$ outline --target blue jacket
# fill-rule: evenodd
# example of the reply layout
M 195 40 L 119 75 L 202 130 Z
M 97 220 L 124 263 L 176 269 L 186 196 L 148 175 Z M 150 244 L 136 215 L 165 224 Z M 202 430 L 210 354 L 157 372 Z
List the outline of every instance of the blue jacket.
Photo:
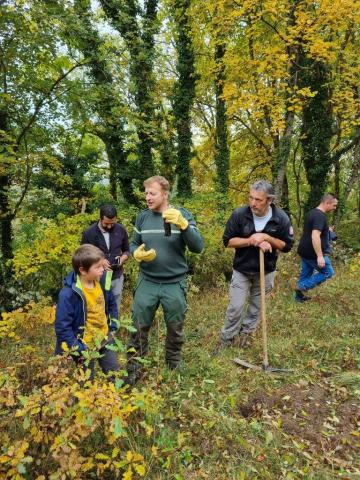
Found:
M 74 272 L 70 272 L 64 280 L 64 286 L 60 292 L 56 310 L 55 324 L 56 340 L 56 345 L 55 354 L 63 354 L 61 345 L 64 341 L 70 349 L 76 347 L 80 352 L 86 349 L 86 345 L 82 341 L 85 325 L 86 327 L 87 311 L 86 300 L 83 294 L 79 276 Z M 108 318 L 109 330 L 112 331 L 117 330 L 118 309 L 113 295 L 111 291 L 111 272 L 105 272 L 100 280 L 100 284 L 104 294 L 105 302 L 105 311 Z

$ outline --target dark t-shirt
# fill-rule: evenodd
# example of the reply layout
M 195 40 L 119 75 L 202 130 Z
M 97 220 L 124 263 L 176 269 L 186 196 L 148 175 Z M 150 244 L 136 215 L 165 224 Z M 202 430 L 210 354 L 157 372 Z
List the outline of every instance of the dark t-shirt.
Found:
M 326 215 L 322 211 L 317 208 L 314 208 L 307 213 L 305 217 L 303 234 L 300 240 L 297 252 L 301 256 L 307 259 L 316 259 L 317 257 L 316 253 L 313 247 L 311 235 L 313 230 L 318 230 L 322 233 L 320 235 L 322 252 L 324 253 L 327 252 L 329 240 L 329 229 Z

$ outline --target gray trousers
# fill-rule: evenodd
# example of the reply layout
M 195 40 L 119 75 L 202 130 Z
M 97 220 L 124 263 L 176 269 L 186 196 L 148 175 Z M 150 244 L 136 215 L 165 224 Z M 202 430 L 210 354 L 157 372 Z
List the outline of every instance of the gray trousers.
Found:
M 230 302 L 226 312 L 224 325 L 221 331 L 220 336 L 222 342 L 227 343 L 231 342 L 238 333 L 253 333 L 258 325 L 261 302 L 260 281 L 260 273 L 242 274 L 234 269 L 230 286 Z M 267 294 L 272 290 L 274 283 L 275 272 L 265 274 L 265 290 Z
M 120 314 L 120 306 L 122 298 L 124 279 L 124 275 L 119 276 L 121 277 L 112 280 L 111 285 L 111 289 L 115 299 L 118 308 L 119 316 Z

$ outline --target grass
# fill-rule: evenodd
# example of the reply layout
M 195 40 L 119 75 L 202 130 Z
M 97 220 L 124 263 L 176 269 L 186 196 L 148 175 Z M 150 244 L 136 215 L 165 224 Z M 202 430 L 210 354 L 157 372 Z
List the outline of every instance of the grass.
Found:
M 264 479 L 297 479 L 318 480 L 359 478 L 360 472 L 359 400 L 360 392 L 359 314 L 360 310 L 359 277 L 349 275 L 347 265 L 335 263 L 336 277 L 314 290 L 312 301 L 301 305 L 294 302 L 292 291 L 297 275 L 297 260 L 294 253 L 281 258 L 275 290 L 267 302 L 267 313 L 269 325 L 269 357 L 271 365 L 292 369 L 291 374 L 277 375 L 243 370 L 234 364 L 233 357 L 239 356 L 259 365 L 262 361 L 260 330 L 256 335 L 252 347 L 247 350 L 231 348 L 217 352 L 218 338 L 228 300 L 227 285 L 198 292 L 189 290 L 189 308 L 185 327 L 187 340 L 183 350 L 184 363 L 178 371 L 169 371 L 164 365 L 163 351 L 165 335 L 162 314 L 158 315 L 151 334 L 151 348 L 145 375 L 136 388 L 155 390 L 162 399 L 160 412 L 150 419 L 156 444 L 162 452 L 161 460 L 151 463 L 145 478 L 157 480 L 172 480 L 213 479 L 219 480 Z M 53 349 L 52 325 L 42 332 L 36 332 L 28 342 L 43 352 L 43 360 L 37 359 L 36 371 L 41 370 L 41 363 Z M 10 344 L 1 351 L 0 362 L 5 366 L 23 361 L 18 355 L 17 345 Z M 32 384 L 26 364 L 21 368 L 24 379 Z M 131 297 L 127 296 L 124 303 L 125 313 L 130 313 Z M 132 440 L 140 451 L 142 438 L 134 436 Z
M 220 479 L 262 479 L 303 478 L 315 480 L 337 478 L 360 478 L 360 465 L 359 418 L 358 401 L 360 394 L 359 375 L 356 371 L 360 365 L 359 340 L 358 336 L 360 304 L 359 293 L 360 279 L 348 276 L 347 267 L 336 265 L 337 275 L 330 281 L 313 291 L 313 301 L 302 304 L 294 303 L 291 286 L 296 282 L 297 266 L 293 256 L 282 257 L 274 293 L 267 303 L 267 313 L 269 325 L 269 356 L 271 365 L 294 370 L 291 374 L 277 375 L 242 370 L 232 362 L 236 355 L 260 366 L 262 361 L 260 329 L 250 350 L 231 348 L 217 352 L 218 337 L 228 300 L 227 287 L 190 295 L 186 327 L 187 340 L 184 350 L 184 365 L 179 373 L 169 372 L 164 368 L 162 355 L 164 332 L 162 318 L 153 328 L 151 361 L 146 379 L 140 385 L 156 388 L 165 400 L 163 408 L 164 414 L 161 431 L 165 431 L 168 438 L 175 438 L 181 431 L 186 439 L 182 452 L 167 472 L 154 472 L 148 478 L 167 479 L 215 478 Z M 342 408 L 355 405 L 350 419 L 340 415 Z M 317 391 L 321 393 L 321 405 L 310 399 Z M 331 414 L 338 419 L 327 428 Z M 252 401 L 260 398 L 259 403 L 255 408 Z M 306 415 L 308 419 L 305 426 L 301 417 Z M 251 411 L 244 417 L 244 407 Z M 287 406 L 285 400 L 290 395 Z

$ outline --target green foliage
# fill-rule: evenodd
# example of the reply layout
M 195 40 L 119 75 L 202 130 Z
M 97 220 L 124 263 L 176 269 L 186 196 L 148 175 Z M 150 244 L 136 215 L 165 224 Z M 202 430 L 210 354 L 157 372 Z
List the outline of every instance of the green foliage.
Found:
M 358 219 L 356 218 L 352 219 L 343 219 L 337 229 L 338 241 L 342 244 L 351 249 L 355 251 L 360 251 L 360 224 Z
M 98 215 L 81 214 L 70 217 L 61 214 L 54 220 L 48 220 L 45 227 L 41 228 L 35 240 L 19 245 L 15 253 L 13 265 L 14 265 L 15 278 L 23 279 L 27 277 L 27 281 L 41 293 L 54 293 L 61 288 L 63 279 L 66 273 L 71 270 L 71 259 L 73 253 L 79 245 L 82 233 L 88 225 L 98 217 Z

